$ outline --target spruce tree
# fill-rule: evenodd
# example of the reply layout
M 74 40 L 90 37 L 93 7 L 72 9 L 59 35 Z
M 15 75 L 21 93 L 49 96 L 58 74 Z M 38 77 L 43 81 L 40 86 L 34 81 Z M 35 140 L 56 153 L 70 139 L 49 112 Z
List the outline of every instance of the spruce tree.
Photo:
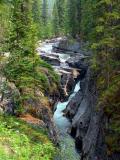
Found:
M 13 14 L 11 20 L 11 30 L 9 40 L 9 47 L 10 55 L 4 71 L 6 78 L 10 81 L 15 83 L 15 84 L 18 88 L 20 92 L 22 97 L 24 97 L 24 98 L 29 96 L 29 91 L 28 93 L 24 90 L 28 89 L 31 90 L 30 94 L 34 96 L 34 90 L 36 85 L 38 85 L 40 77 L 38 71 L 37 73 L 37 69 L 39 66 L 39 57 L 36 56 L 35 49 L 36 37 L 35 32 L 35 28 L 33 24 L 31 12 L 32 8 L 31 9 L 32 5 L 31 0 L 15 0 L 17 1 L 12 1 L 13 9 Z
M 58 28 L 55 30 L 59 30 L 58 34 L 61 33 L 65 34 L 66 33 L 71 35 L 71 36 L 75 38 L 78 35 L 80 35 L 80 30 L 81 30 L 80 26 L 81 22 L 81 0 L 80 1 L 76 0 L 72 1 L 74 0 L 61 0 L 63 1 L 56 0 L 54 7 L 53 18 L 53 24 L 54 28 Z
M 58 36 L 60 31 L 59 20 L 58 10 L 57 3 L 55 2 L 53 10 L 53 17 L 52 21 L 53 25 L 53 29 L 55 36 Z
M 77 23 L 76 18 L 77 18 L 76 11 L 76 0 L 75 1 L 73 0 L 67 0 L 67 15 L 66 13 L 67 19 L 66 17 L 67 21 L 67 28 L 66 29 L 68 33 L 72 35 L 72 37 L 74 37 L 75 39 L 76 35 L 76 29 L 77 25 L 76 21 Z
M 6 50 L 7 40 L 7 36 L 9 31 L 9 27 L 10 27 L 9 21 L 11 14 L 11 5 L 9 1 L 10 0 L 0 0 L 0 33 L 1 31 L 0 36 L 0 54 L 4 55 L 3 54 L 3 52 L 7 51 Z
M 46 25 L 48 21 L 48 4 L 47 0 L 43 0 L 42 7 L 42 20 L 44 25 Z

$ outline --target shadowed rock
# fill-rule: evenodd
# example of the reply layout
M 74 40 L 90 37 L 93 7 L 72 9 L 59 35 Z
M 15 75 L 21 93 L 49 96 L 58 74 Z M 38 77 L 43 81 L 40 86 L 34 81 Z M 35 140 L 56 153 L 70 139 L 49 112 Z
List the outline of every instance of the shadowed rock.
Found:
M 94 83 L 92 83 L 91 77 L 91 73 L 89 69 L 88 70 L 84 78 L 81 82 L 80 85 L 81 85 L 81 89 L 71 100 L 67 106 L 66 110 L 65 111 L 66 116 L 70 118 L 72 122 L 71 133 L 72 136 L 76 138 L 75 139 L 76 147 L 81 151 L 82 155 L 81 160 L 96 160 L 96 158 L 102 160 L 106 160 L 106 147 L 104 141 L 104 134 L 103 130 L 104 118 L 102 110 L 100 111 L 96 111 L 96 106 L 97 96 L 95 90 Z
M 52 55 L 48 55 L 42 54 L 41 57 L 42 59 L 52 65 L 56 66 L 60 66 L 60 59 L 59 58 Z

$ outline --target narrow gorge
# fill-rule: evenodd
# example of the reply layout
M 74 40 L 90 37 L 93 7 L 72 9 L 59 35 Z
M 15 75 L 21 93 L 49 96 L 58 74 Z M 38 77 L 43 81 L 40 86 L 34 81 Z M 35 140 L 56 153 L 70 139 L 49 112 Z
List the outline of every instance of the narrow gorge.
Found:
M 58 38 L 49 41 L 49 40 L 39 45 L 42 47 L 37 48 L 38 52 L 42 58 L 43 59 L 49 63 L 51 63 L 56 71 L 60 74 L 61 78 L 61 85 L 63 96 L 61 96 L 55 104 L 54 110 L 54 114 L 53 118 L 58 134 L 58 138 L 61 152 L 59 156 L 60 156 L 60 159 L 67 160 L 69 156 L 69 160 L 75 160 L 80 159 L 80 156 L 78 152 L 77 153 L 77 149 L 75 146 L 75 141 L 72 137 L 69 132 L 71 128 L 71 122 L 65 116 L 63 112 L 66 108 L 67 105 L 80 89 L 80 81 L 79 76 L 80 78 L 80 73 L 81 69 L 76 67 L 77 68 L 70 67 L 67 61 L 71 60 L 71 57 L 75 58 L 76 55 L 81 53 L 76 53 L 78 54 L 74 55 L 73 56 L 74 52 L 68 53 L 61 51 L 60 49 L 56 51 L 56 47 L 59 46 L 62 41 L 64 41 L 64 39 L 62 38 Z M 85 56 L 83 55 L 80 56 L 82 57 L 81 59 Z
M 61 78 L 61 86 L 63 90 L 64 95 L 62 99 L 58 99 L 58 102 L 56 102 L 54 110 L 54 114 L 53 118 L 57 128 L 59 142 L 61 153 L 61 159 L 66 160 L 72 160 L 76 160 L 81 158 L 84 159 L 90 159 L 94 160 L 97 158 L 106 159 L 104 154 L 105 146 L 103 141 L 99 140 L 98 136 L 104 136 L 100 132 L 102 126 L 99 124 L 103 118 L 103 115 L 96 112 L 95 105 L 97 98 L 96 92 L 94 87 L 94 82 L 92 82 L 90 70 L 89 65 L 92 54 L 91 52 L 84 52 L 80 45 L 80 43 L 76 42 L 70 45 L 65 46 L 68 40 L 65 38 L 58 38 L 49 41 L 43 42 L 37 50 L 41 57 L 47 62 L 52 64 L 55 70 L 60 74 Z M 98 152 L 96 150 L 98 141 L 99 143 L 99 147 L 101 147 Z M 68 84 L 71 83 L 71 86 Z M 90 83 L 93 83 L 91 86 Z
M 36 0 L 0 0 L 0 82 L 0 160 L 120 160 L 120 53 L 120 4 L 118 0 Z
M 98 96 L 98 92 L 96 87 L 95 76 L 92 72 L 90 66 L 92 55 L 91 51 L 84 51 L 83 44 L 81 46 L 80 42 L 69 43 L 69 40 L 65 38 L 60 38 L 49 40 L 42 44 L 42 48 L 38 48 L 38 50 L 42 55 L 41 57 L 46 61 L 52 65 L 57 73 L 59 73 L 61 77 L 61 86 L 64 94 L 60 98 L 55 104 L 54 110 L 54 114 L 53 119 L 57 129 L 59 143 L 61 152 L 60 155 L 62 160 L 75 160 L 79 159 L 84 160 L 107 160 L 106 152 L 107 148 L 104 140 L 105 134 L 104 129 L 108 122 L 107 118 L 103 112 L 103 110 L 98 108 L 97 104 Z M 113 156 L 116 160 L 120 158 L 118 153 Z M 109 158 L 110 160 L 113 158 Z

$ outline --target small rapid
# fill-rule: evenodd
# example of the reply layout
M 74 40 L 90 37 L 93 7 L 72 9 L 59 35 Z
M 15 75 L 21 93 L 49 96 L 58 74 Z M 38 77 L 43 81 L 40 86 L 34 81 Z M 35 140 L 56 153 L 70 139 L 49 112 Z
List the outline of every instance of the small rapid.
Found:
M 71 99 L 71 98 L 75 96 L 75 95 L 80 89 L 80 82 L 78 82 L 75 87 L 74 90 L 74 91 L 70 96 L 68 100 L 69 101 L 63 102 L 58 102 L 55 113 L 54 114 L 53 118 L 56 125 L 59 133 L 60 149 L 61 149 L 60 158 L 62 160 L 79 160 L 80 158 L 80 157 L 77 151 L 76 152 L 75 144 L 75 140 L 70 136 L 68 132 L 71 126 L 71 122 L 64 116 L 63 110 L 64 110 Z

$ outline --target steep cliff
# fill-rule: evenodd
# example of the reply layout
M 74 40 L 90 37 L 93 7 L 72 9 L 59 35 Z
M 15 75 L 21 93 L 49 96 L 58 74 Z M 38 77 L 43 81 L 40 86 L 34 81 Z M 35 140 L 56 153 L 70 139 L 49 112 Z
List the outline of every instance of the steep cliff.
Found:
M 119 67 L 115 70 L 111 70 L 110 77 L 108 77 L 112 80 L 107 83 L 107 76 L 105 70 L 102 69 L 102 67 L 97 68 L 93 66 L 95 57 L 91 52 L 85 51 L 85 44 L 83 43 L 72 41 L 72 42 L 66 39 L 64 39 L 59 45 L 54 48 L 58 50 L 61 49 L 71 53 L 71 57 L 68 61 L 69 66 L 79 68 L 81 69 L 81 73 L 79 78 L 80 80 L 80 89 L 74 97 L 69 102 L 66 109 L 64 110 L 65 114 L 70 120 L 72 124 L 70 132 L 75 139 L 76 147 L 81 153 L 81 160 L 106 160 L 108 159 L 113 160 L 120 160 L 120 141 L 119 136 L 120 138 L 119 119 L 120 121 L 119 112 L 120 114 L 119 105 L 120 88 L 119 73 Z M 72 57 L 75 53 L 76 57 Z
M 75 138 L 76 142 L 76 147 L 80 150 L 81 154 L 81 159 L 84 160 L 108 160 L 106 159 L 114 160 L 118 160 L 120 159 L 119 148 L 119 142 L 120 141 L 116 142 L 116 139 L 118 139 L 118 134 L 119 134 L 118 130 L 117 133 L 111 129 L 111 123 L 113 123 L 113 122 L 112 118 L 109 122 L 108 118 L 108 114 L 106 114 L 103 106 L 104 104 L 103 103 L 99 103 L 100 101 L 98 97 L 99 97 L 99 92 L 97 88 L 96 79 L 97 75 L 93 74 L 93 73 L 88 67 L 85 77 L 84 76 L 80 83 L 81 89 L 72 99 L 67 106 L 66 110 L 65 111 L 66 116 L 71 120 L 72 124 L 71 131 L 71 135 Z M 110 132 L 114 138 L 110 137 Z M 107 142 L 106 143 L 106 139 L 111 139 Z M 112 141 L 112 145 L 109 145 L 111 141 Z M 114 124 L 116 124 L 117 120 Z
M 71 135 L 75 137 L 76 141 L 76 146 L 81 152 L 82 150 L 82 159 L 89 160 L 93 160 L 97 157 L 102 158 L 100 159 L 106 160 L 105 155 L 105 153 L 103 154 L 105 151 L 105 147 L 104 142 L 102 137 L 104 137 L 103 129 L 103 125 L 104 119 L 103 113 L 101 110 L 97 111 L 96 108 L 97 96 L 97 92 L 95 87 L 94 80 L 92 79 L 90 70 L 88 69 L 86 74 L 80 84 L 81 88 L 81 89 L 70 102 L 67 107 L 66 112 L 65 110 L 67 117 L 69 117 L 70 118 L 72 122 Z M 102 155 L 101 153 L 102 151 Z

